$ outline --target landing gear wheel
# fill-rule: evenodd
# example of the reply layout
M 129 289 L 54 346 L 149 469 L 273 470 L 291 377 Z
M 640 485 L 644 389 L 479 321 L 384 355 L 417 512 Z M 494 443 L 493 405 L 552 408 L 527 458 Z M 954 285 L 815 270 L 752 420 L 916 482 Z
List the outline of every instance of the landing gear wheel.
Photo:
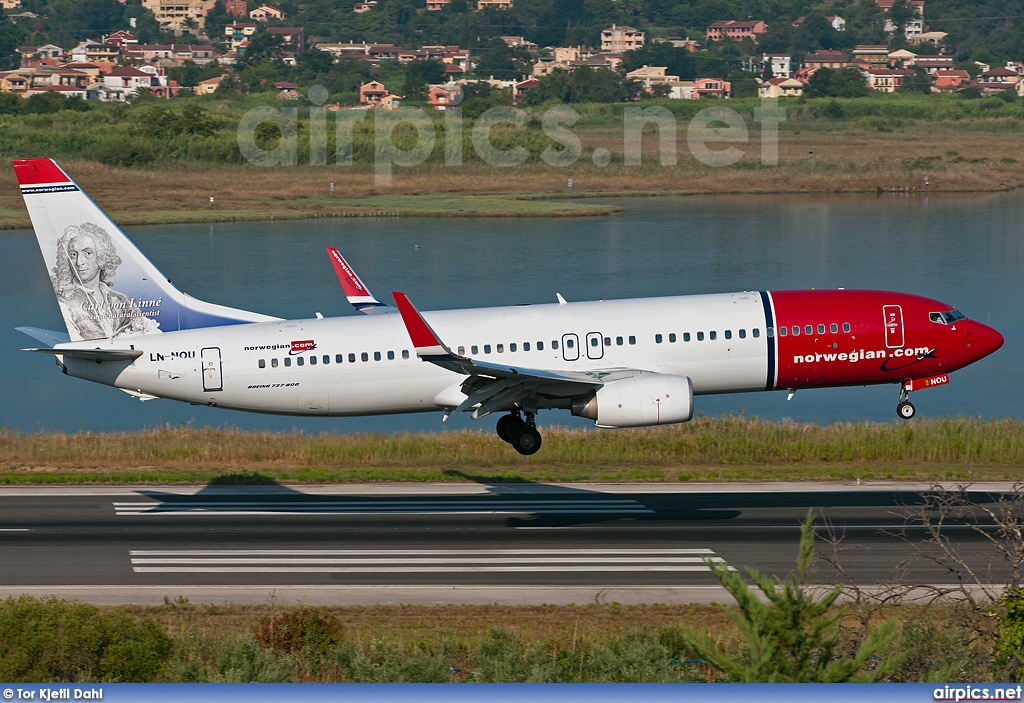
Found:
M 514 449 L 522 455 L 531 455 L 535 453 L 540 449 L 542 441 L 540 433 L 533 427 L 524 425 L 512 438 L 511 443 Z
M 517 414 L 510 414 L 500 417 L 496 425 L 496 432 L 501 439 L 511 444 L 515 435 L 527 426 Z
M 915 414 L 916 410 L 913 404 L 908 401 L 901 401 L 897 406 L 897 415 L 903 419 L 911 419 Z

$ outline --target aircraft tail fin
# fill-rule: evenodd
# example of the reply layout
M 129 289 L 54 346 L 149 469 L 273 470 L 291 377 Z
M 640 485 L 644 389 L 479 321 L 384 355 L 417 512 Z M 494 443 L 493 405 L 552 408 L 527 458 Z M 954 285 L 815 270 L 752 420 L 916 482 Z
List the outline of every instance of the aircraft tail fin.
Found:
M 270 321 L 278 318 L 208 303 L 192 298 L 176 289 L 113 222 L 52 159 L 40 158 L 12 162 L 71 341 L 118 337 L 251 322 Z

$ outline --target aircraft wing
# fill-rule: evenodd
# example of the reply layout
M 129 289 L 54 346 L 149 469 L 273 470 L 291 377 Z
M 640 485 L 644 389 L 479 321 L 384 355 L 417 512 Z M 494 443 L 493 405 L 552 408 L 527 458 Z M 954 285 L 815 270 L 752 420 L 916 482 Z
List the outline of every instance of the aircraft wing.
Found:
M 399 312 L 396 308 L 378 301 L 359 278 L 352 268 L 337 249 L 333 247 L 328 247 L 327 251 L 347 299 L 356 310 L 365 314 L 389 314 Z
M 555 371 L 498 364 L 471 358 L 454 353 L 444 344 L 404 293 L 393 292 L 396 303 L 417 354 L 423 360 L 454 372 L 471 376 L 462 386 L 467 399 L 454 410 L 461 411 L 478 406 L 473 415 L 475 419 L 534 397 L 561 398 L 583 395 L 611 381 L 643 375 L 651 372 L 625 368 L 614 368 L 585 371 Z

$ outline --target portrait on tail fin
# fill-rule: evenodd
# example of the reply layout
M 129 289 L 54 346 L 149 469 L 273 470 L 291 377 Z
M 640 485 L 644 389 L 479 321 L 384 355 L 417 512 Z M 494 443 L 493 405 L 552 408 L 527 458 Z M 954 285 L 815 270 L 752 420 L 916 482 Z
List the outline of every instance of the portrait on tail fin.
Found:
M 122 263 L 108 233 L 98 225 L 87 222 L 80 225 L 69 225 L 57 241 L 56 264 L 52 270 L 52 281 L 62 314 L 72 340 L 88 340 L 159 332 L 159 324 L 143 314 L 133 299 L 114 289 L 112 282 L 118 266 Z

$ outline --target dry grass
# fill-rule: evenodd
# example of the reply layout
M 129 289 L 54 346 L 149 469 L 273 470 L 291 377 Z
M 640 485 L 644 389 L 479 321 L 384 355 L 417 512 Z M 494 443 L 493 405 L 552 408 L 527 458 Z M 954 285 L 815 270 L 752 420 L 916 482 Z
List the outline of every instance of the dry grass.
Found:
M 532 457 L 521 457 L 489 432 L 466 431 L 429 435 L 353 435 L 253 432 L 226 429 L 160 428 L 141 432 L 56 434 L 0 431 L 0 483 L 98 482 L 218 482 L 225 483 L 405 481 L 531 481 L 842 480 L 858 478 L 932 480 L 959 479 L 1015 479 L 1024 460 L 1024 423 L 1019 420 L 991 421 L 943 418 L 895 424 L 845 423 L 822 425 L 727 417 L 699 420 L 673 427 L 615 431 L 590 431 L 546 428 L 544 449 Z
M 737 145 L 746 153 L 742 162 L 727 168 L 705 167 L 690 156 L 684 129 L 677 136 L 678 165 L 662 167 L 655 162 L 658 145 L 656 132 L 644 133 L 644 165 L 628 168 L 621 163 L 622 129 L 600 126 L 578 129 L 584 156 L 571 167 L 559 168 L 532 161 L 514 168 L 491 167 L 474 161 L 458 167 L 427 164 L 409 169 L 397 168 L 390 186 L 375 186 L 372 169 L 365 166 L 269 168 L 188 163 L 164 164 L 158 169 L 134 169 L 105 166 L 94 162 L 71 162 L 63 164 L 92 197 L 118 221 L 126 224 L 396 214 L 405 215 L 538 215 L 607 214 L 608 210 L 580 210 L 570 204 L 538 210 L 535 203 L 521 203 L 516 197 L 577 197 L 610 194 L 841 192 L 923 188 L 923 175 L 929 175 L 931 191 L 979 191 L 1012 189 L 1024 182 L 1024 163 L 1006 156 L 1023 151 L 1024 135 L 1019 129 L 996 129 L 988 123 L 923 123 L 887 132 L 846 122 L 784 124 L 779 145 L 780 165 L 773 167 L 760 166 L 760 134 L 752 130 L 749 143 Z M 11 169 L 0 169 L 0 227 L 29 227 Z M 606 148 L 614 155 L 612 164 L 601 169 L 589 159 L 595 148 Z M 446 201 L 424 197 L 433 194 L 464 196 L 462 200 Z M 483 194 L 503 196 L 492 201 L 469 197 Z M 420 196 L 423 200 L 395 200 L 394 196 Z M 335 182 L 335 198 L 329 198 L 328 183 Z M 208 204 L 211 194 L 217 199 L 215 209 Z M 575 179 L 572 191 L 567 188 L 568 177 Z M 813 165 L 807 158 L 815 151 Z

